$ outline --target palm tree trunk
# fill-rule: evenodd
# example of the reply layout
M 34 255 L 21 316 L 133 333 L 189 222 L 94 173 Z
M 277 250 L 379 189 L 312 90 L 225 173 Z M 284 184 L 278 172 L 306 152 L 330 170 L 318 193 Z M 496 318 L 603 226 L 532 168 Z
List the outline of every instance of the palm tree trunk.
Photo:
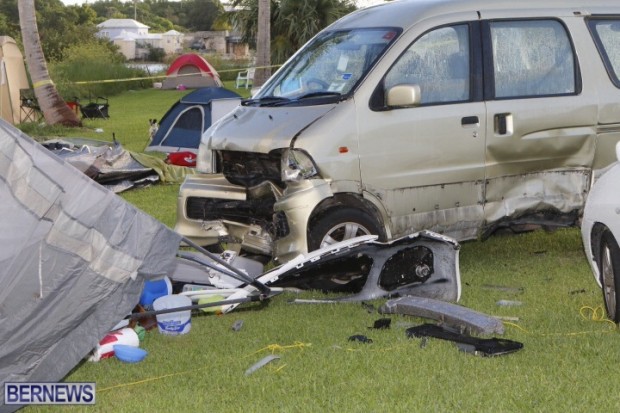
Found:
M 81 126 L 81 123 L 76 114 L 68 107 L 66 103 L 58 93 L 49 75 L 45 58 L 41 45 L 36 18 L 34 0 L 18 0 L 18 11 L 25 54 L 25 58 L 33 85 L 34 92 L 46 122 L 48 125 Z
M 257 68 L 254 80 L 254 86 L 262 86 L 266 80 L 270 77 L 271 73 L 270 64 L 270 29 L 270 0 L 258 0 L 258 17 L 257 40 Z

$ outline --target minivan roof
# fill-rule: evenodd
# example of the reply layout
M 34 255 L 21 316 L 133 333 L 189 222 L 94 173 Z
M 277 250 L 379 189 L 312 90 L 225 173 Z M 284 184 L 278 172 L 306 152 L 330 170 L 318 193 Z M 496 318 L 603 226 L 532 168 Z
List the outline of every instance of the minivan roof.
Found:
M 513 0 L 396 0 L 358 10 L 344 17 L 329 27 L 329 30 L 335 30 L 365 27 L 401 27 L 406 29 L 420 21 L 433 16 L 463 12 L 515 10 L 544 10 L 543 15 L 556 10 L 558 14 L 571 15 L 575 12 L 584 15 L 605 12 L 609 13 L 611 8 L 620 7 L 620 3 L 616 0 L 590 0 L 584 5 L 584 0 L 521 0 L 517 2 Z

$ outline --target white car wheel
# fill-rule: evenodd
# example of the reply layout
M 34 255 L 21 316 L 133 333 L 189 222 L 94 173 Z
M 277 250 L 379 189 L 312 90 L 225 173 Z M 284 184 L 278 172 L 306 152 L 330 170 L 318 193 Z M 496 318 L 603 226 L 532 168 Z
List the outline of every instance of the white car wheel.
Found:
M 609 230 L 606 230 L 601 237 L 599 264 L 599 269 L 601 277 L 602 290 L 608 316 L 612 320 L 617 323 L 620 321 L 620 310 L 618 307 L 617 292 L 620 287 L 620 249 L 615 239 Z

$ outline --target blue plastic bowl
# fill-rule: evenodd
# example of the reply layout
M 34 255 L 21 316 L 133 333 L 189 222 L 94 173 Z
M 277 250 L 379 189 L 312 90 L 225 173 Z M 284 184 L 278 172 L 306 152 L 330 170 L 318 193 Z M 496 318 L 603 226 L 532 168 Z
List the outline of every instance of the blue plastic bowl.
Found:
M 116 357 L 120 360 L 127 363 L 136 363 L 142 361 L 146 356 L 148 354 L 147 351 L 137 347 L 126 345 L 122 345 L 118 344 L 113 346 L 114 352 Z

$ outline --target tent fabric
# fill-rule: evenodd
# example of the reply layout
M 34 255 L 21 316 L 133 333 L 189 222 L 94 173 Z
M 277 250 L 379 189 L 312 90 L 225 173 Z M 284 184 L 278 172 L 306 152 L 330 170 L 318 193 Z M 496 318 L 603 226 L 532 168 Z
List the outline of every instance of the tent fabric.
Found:
M 171 273 L 181 240 L 180 236 L 153 218 L 132 206 L 6 122 L 0 119 L 0 266 L 0 382 L 56 382 L 62 380 L 138 302 L 145 281 Z M 0 392 L 0 412 L 11 412 L 21 406 L 4 405 L 4 392 Z
M 162 83 L 162 89 L 174 89 L 182 86 L 189 89 L 213 86 L 221 86 L 223 85 L 216 70 L 208 62 L 205 58 L 197 54 L 189 53 L 180 56 L 174 60 L 167 71 L 166 76 Z
M 23 57 L 21 52 L 14 39 L 7 36 L 0 36 L 0 118 L 1 118 L 12 124 L 19 124 L 21 121 L 21 101 L 20 90 L 29 88 L 28 80 Z
M 188 94 L 175 103 L 166 113 L 160 122 L 159 127 L 152 140 L 146 149 L 150 151 L 155 151 L 167 153 L 182 151 L 197 153 L 201 137 L 205 130 L 214 122 L 239 104 L 241 97 L 235 92 L 219 87 L 209 87 L 199 89 Z
M 80 138 L 64 138 L 44 141 L 42 145 L 59 157 L 111 191 L 118 193 L 134 188 L 146 186 L 159 181 L 166 183 L 182 183 L 186 175 L 196 173 L 194 168 L 185 167 L 167 164 L 161 159 L 157 157 L 125 150 L 118 141 L 111 142 Z

